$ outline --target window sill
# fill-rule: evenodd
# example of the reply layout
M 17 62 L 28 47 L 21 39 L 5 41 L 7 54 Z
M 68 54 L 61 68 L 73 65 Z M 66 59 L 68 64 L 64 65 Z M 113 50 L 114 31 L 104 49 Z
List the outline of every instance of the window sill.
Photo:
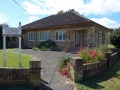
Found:
M 65 42 L 65 40 L 55 40 L 55 42 Z
M 48 40 L 38 40 L 42 42 L 46 41 Z
M 34 40 L 27 40 L 30 41 L 36 41 Z

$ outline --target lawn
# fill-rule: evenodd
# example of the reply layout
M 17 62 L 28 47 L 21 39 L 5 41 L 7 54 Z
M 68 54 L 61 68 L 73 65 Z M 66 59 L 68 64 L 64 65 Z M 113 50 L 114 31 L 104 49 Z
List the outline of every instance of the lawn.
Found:
M 110 44 L 109 43 L 107 47 L 110 48 L 115 48 L 115 46 Z
M 6 56 L 6 67 L 19 67 L 19 54 L 17 53 L 11 52 L 8 50 L 7 49 Z M 22 54 L 22 67 L 29 67 L 29 62 L 32 58 L 32 56 L 28 55 Z M 3 67 L 3 50 L 0 50 L 0 67 Z
M 81 83 L 76 83 L 77 90 L 91 90 L 95 89 L 106 90 L 119 90 L 120 88 L 120 57 L 114 64 L 114 65 L 107 70 L 107 72 L 101 75 L 96 76 L 91 78 L 89 78 L 85 80 L 80 82 Z

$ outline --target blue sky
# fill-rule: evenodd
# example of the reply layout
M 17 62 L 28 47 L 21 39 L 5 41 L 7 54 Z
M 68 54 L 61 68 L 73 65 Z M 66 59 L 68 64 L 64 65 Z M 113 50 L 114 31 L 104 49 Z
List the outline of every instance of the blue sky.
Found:
M 17 27 L 20 21 L 22 24 L 23 25 L 29 23 L 42 18 L 46 17 L 50 15 L 55 14 L 59 11 L 61 10 L 66 11 L 70 9 L 74 9 L 80 13 L 82 15 L 92 20 L 109 28 L 116 28 L 120 27 L 120 0 L 14 0 L 21 6 L 19 6 L 12 0 L 1 0 L 0 7 L 0 24 L 2 23 L 6 23 L 10 26 L 13 27 Z M 31 16 L 24 11 L 21 7 L 22 7 L 28 12 L 32 15 L 33 16 Z

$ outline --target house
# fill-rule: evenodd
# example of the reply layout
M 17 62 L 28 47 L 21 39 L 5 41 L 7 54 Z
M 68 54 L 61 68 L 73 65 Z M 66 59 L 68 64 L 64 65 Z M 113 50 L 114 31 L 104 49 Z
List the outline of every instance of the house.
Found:
M 61 49 L 69 49 L 73 48 L 78 47 L 81 45 L 88 47 L 93 47 L 97 46 L 101 44 L 107 44 L 108 41 L 107 40 L 108 33 L 110 30 L 104 26 L 101 25 L 89 19 L 88 19 L 74 11 L 68 11 L 66 12 L 60 13 L 46 17 L 28 24 L 22 26 L 22 36 L 24 40 L 24 44 L 30 47 L 34 47 L 38 45 L 39 45 L 39 43 L 47 40 L 50 39 L 54 40 Z

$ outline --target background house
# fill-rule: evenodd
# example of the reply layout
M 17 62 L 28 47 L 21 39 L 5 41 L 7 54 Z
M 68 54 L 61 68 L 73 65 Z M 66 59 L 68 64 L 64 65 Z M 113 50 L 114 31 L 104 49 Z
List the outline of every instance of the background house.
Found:
M 79 47 L 81 45 L 89 47 L 93 46 L 91 47 L 97 46 L 101 44 L 107 44 L 107 40 L 108 32 L 111 31 L 107 28 L 91 20 L 86 18 L 78 13 L 72 10 L 71 11 L 63 12 L 61 12 L 57 14 L 49 16 L 31 23 L 27 24 L 23 26 L 22 27 L 22 34 L 24 42 L 24 44 L 30 47 L 34 47 L 38 45 L 39 45 L 40 42 L 45 41 L 49 39 L 50 39 L 54 40 L 61 49 L 69 49 Z
M 14 48 L 18 47 L 18 41 L 14 41 L 18 39 L 15 37 L 6 37 L 6 47 L 11 48 L 9 47 L 14 47 Z M 3 39 L 2 32 L 2 28 L 4 24 L 0 24 L 0 49 L 3 48 Z M 9 28 L 9 26 L 5 24 L 7 28 L 8 26 Z

